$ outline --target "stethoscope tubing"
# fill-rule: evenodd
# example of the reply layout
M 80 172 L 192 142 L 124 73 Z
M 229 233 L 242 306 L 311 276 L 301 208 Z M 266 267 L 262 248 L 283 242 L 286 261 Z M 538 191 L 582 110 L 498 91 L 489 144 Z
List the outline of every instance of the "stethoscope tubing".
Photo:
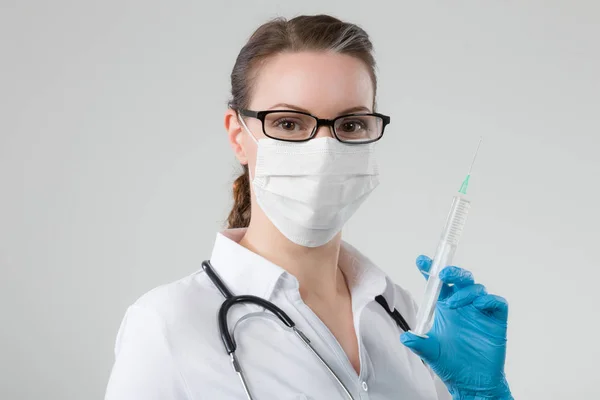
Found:
M 233 367 L 241 382 L 248 399 L 253 400 L 253 397 L 249 389 L 247 381 L 243 373 L 238 359 L 235 353 L 237 346 L 234 338 L 229 329 L 227 319 L 227 315 L 232 306 L 239 304 L 254 304 L 264 308 L 273 314 L 287 327 L 292 330 L 295 334 L 318 359 L 322 365 L 326 368 L 343 390 L 345 394 L 350 400 L 355 400 L 349 390 L 329 365 L 320 355 L 312 345 L 310 341 L 303 332 L 296 327 L 294 322 L 286 313 L 273 303 L 265 299 L 251 295 L 243 295 L 235 296 L 220 278 L 214 270 L 209 260 L 202 261 L 202 268 L 212 282 L 226 299 L 220 307 L 218 314 L 218 325 L 222 341 Z

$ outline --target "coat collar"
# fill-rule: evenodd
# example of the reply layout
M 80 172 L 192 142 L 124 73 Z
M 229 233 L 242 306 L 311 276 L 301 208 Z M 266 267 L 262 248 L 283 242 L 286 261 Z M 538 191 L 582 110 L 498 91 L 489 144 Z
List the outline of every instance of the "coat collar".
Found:
M 298 286 L 296 278 L 281 267 L 240 245 L 239 242 L 245 234 L 245 228 L 223 230 L 217 234 L 211 257 L 211 263 L 215 271 L 224 282 L 235 295 L 248 294 L 270 300 L 274 292 L 282 287 L 281 283 L 286 282 Z M 395 303 L 395 290 L 393 282 L 386 274 L 355 248 L 343 240 L 340 249 L 339 265 L 347 280 L 352 296 L 353 309 L 356 310 L 374 300 L 375 296 L 382 294 L 392 310 Z

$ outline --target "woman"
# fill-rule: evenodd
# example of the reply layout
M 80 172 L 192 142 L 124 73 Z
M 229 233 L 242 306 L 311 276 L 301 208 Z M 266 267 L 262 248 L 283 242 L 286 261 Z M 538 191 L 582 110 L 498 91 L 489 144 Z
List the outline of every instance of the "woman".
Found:
M 341 240 L 341 228 L 378 183 L 373 147 L 382 136 L 390 117 L 374 112 L 376 85 L 371 41 L 362 29 L 329 16 L 322 15 L 273 20 L 259 27 L 239 54 L 231 75 L 232 99 L 224 120 L 231 147 L 245 171 L 234 183 L 234 205 L 229 217 L 229 228 L 217 235 L 209 265 L 235 295 L 253 295 L 271 301 L 290 317 L 331 370 L 314 355 L 303 340 L 261 307 L 247 303 L 230 308 L 226 332 L 234 331 L 237 346 L 235 367 L 241 366 L 244 386 L 234 371 L 220 337 L 217 315 L 224 299 L 206 269 L 147 293 L 128 309 L 116 340 L 116 358 L 105 399 L 412 399 L 512 399 L 504 374 L 507 304 L 502 298 L 487 294 L 483 285 L 475 284 L 470 273 L 457 267 L 447 267 L 440 275 L 445 285 L 436 309 L 436 318 L 427 339 L 403 331 L 415 321 L 415 304 L 410 296 L 356 249 Z M 421 255 L 416 264 L 425 274 L 432 260 Z M 390 315 L 394 309 L 401 314 L 400 320 Z

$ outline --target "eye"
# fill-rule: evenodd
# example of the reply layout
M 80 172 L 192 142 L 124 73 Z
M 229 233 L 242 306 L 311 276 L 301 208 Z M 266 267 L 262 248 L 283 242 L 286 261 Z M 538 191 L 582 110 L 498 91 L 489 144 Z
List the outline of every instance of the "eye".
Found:
M 305 124 L 300 120 L 296 118 L 284 117 L 275 120 L 271 122 L 271 126 L 276 129 L 282 131 L 287 131 L 291 132 L 304 129 Z
M 285 130 L 293 131 L 297 126 L 296 122 L 285 119 L 280 119 L 274 123 L 275 126 Z
M 341 131 L 348 133 L 356 132 L 362 130 L 366 128 L 365 124 L 360 120 L 347 120 L 340 124 Z
M 284 111 L 275 111 L 267 114 L 264 120 L 264 126 L 265 134 L 270 137 L 288 140 L 302 140 L 306 139 L 310 136 L 313 127 L 316 122 L 313 117 L 300 113 Z

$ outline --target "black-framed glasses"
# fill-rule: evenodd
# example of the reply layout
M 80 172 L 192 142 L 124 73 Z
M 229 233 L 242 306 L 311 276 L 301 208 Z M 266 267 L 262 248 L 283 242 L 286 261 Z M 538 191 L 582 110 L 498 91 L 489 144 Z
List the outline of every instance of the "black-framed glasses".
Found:
M 339 116 L 333 119 L 322 119 L 302 111 L 286 110 L 255 111 L 244 109 L 238 109 L 239 115 L 259 119 L 262 123 L 263 132 L 267 137 L 278 140 L 292 142 L 303 142 L 312 139 L 320 126 L 329 126 L 335 138 L 341 142 L 351 144 L 364 144 L 374 142 L 382 138 L 386 125 L 390 124 L 390 117 L 379 113 L 354 113 Z

